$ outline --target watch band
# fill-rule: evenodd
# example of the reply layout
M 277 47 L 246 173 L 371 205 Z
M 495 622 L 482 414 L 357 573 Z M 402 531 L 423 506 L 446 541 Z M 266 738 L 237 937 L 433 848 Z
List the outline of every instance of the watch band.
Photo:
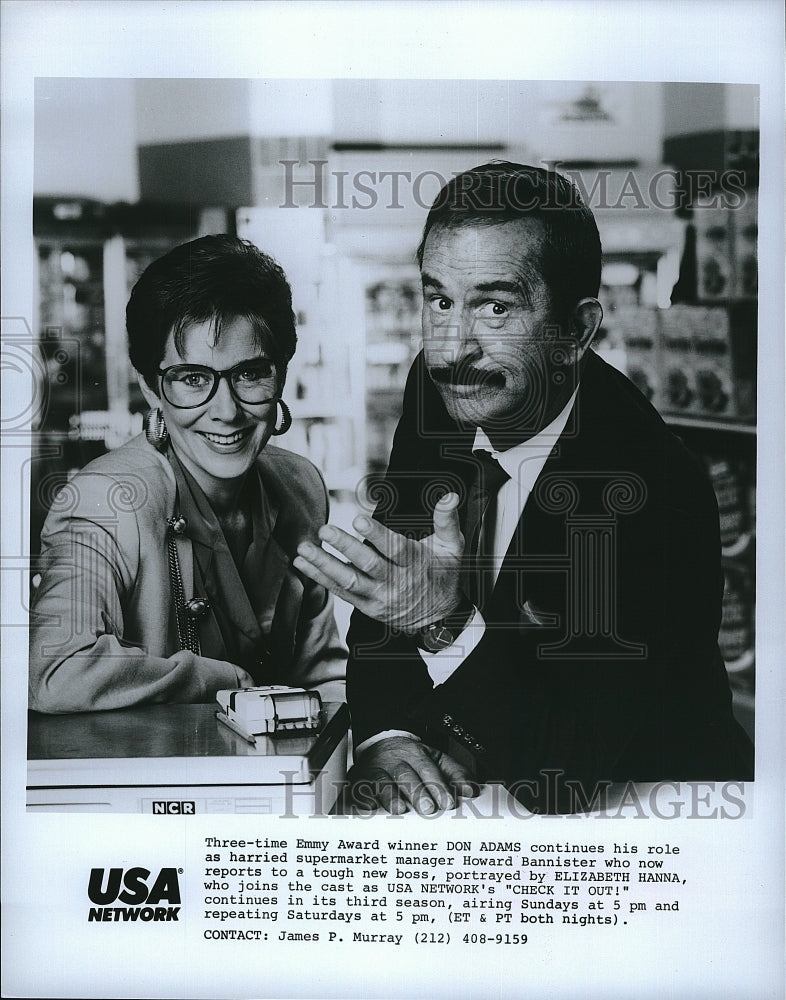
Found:
M 461 593 L 458 607 L 449 615 L 441 619 L 415 631 L 412 637 L 418 646 L 428 652 L 435 653 L 451 646 L 469 623 L 475 612 L 475 607 L 466 595 Z

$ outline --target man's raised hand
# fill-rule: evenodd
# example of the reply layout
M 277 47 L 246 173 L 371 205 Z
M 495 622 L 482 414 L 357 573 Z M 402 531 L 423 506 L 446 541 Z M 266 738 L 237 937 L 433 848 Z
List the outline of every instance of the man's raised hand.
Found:
M 459 576 L 464 546 L 457 511 L 459 499 L 456 493 L 447 493 L 436 504 L 433 517 L 434 533 L 421 541 L 406 538 L 362 514 L 354 519 L 353 528 L 371 544 L 367 544 L 333 525 L 324 525 L 319 532 L 319 538 L 346 557 L 346 562 L 309 542 L 300 543 L 293 565 L 303 574 L 345 600 L 369 617 L 403 631 L 414 631 L 450 614 L 459 603 Z

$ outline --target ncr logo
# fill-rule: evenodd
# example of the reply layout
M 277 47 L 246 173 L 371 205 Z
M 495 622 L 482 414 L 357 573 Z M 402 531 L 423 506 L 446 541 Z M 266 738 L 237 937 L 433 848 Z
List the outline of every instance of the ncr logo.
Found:
M 184 869 L 162 868 L 153 879 L 151 871 L 141 866 L 127 869 L 111 868 L 108 872 L 102 868 L 91 869 L 87 891 L 90 900 L 94 905 L 89 909 L 88 922 L 159 922 L 178 921 L 181 899 L 179 876 Z M 121 903 L 126 905 L 119 906 L 112 903 Z
M 195 801 L 161 800 L 154 800 L 152 803 L 152 811 L 154 815 L 195 815 Z

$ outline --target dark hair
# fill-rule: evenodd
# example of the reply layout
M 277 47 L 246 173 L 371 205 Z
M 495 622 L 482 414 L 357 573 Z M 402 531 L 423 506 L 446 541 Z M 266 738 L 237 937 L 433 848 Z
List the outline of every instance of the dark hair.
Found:
M 551 293 L 553 303 L 557 309 L 571 311 L 577 302 L 584 297 L 596 297 L 600 286 L 601 262 L 601 243 L 594 216 L 571 181 L 556 172 L 506 161 L 492 161 L 457 175 L 442 188 L 429 211 L 416 257 L 422 266 L 424 247 L 430 231 L 436 227 L 457 227 L 467 225 L 489 225 L 512 220 L 534 218 L 542 224 L 544 235 L 543 253 L 539 263 L 542 276 Z
M 282 385 L 287 365 L 294 353 L 297 340 L 290 287 L 282 268 L 270 257 L 248 241 L 230 235 L 209 235 L 178 246 L 148 266 L 133 287 L 126 311 L 130 361 L 152 389 L 157 386 L 157 372 L 165 352 L 167 338 L 171 332 L 178 352 L 182 352 L 184 331 L 190 323 L 213 321 L 216 340 L 220 339 L 223 324 L 235 318 L 245 318 L 250 322 L 261 348 L 279 365 Z

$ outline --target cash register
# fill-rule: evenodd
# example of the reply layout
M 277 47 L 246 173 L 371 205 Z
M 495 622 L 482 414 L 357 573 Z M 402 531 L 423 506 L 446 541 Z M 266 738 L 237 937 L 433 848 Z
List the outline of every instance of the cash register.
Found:
M 215 704 L 172 704 L 63 715 L 45 715 L 30 711 L 28 721 L 27 807 L 28 811 L 121 812 L 156 814 L 255 813 L 283 816 L 329 814 L 340 794 L 346 777 L 349 716 L 346 704 L 321 702 L 316 692 L 272 687 L 219 692 Z

